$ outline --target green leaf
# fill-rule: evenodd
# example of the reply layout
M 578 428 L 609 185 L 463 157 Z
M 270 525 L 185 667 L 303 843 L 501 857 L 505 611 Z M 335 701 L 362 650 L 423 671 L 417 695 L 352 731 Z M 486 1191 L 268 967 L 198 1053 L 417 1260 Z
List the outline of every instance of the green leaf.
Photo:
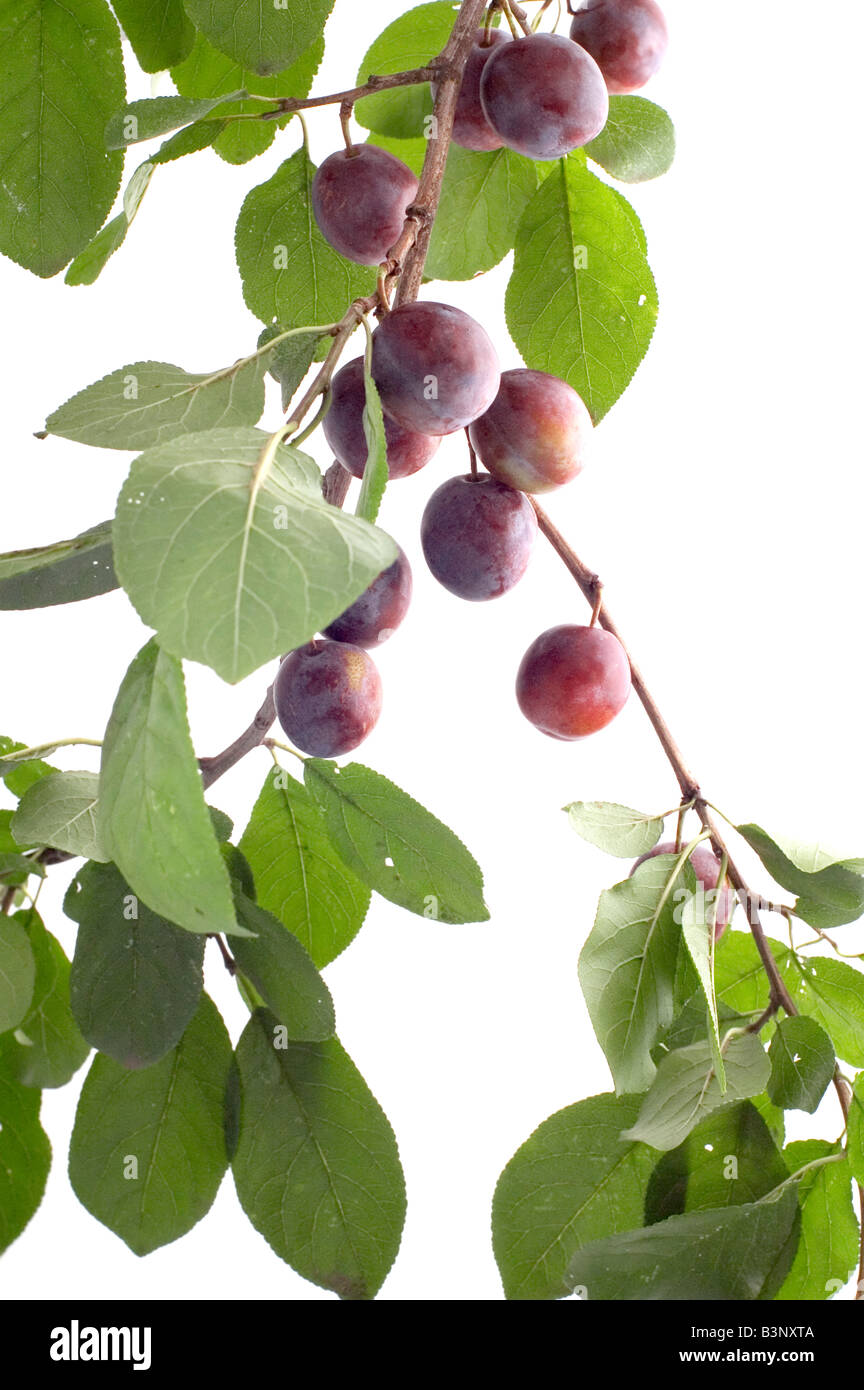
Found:
M 39 1120 L 41 1091 L 21 1085 L 15 1078 L 10 1061 L 14 1048 L 14 1041 L 8 1036 L 0 1039 L 0 1252 L 4 1251 L 21 1233 L 39 1206 L 43 1195 L 51 1162 L 51 1146 Z
M 181 0 L 137 0 L 112 0 L 113 7 L 122 28 L 132 46 L 139 65 L 146 73 L 158 73 L 183 60 L 190 51 L 195 37 L 195 30 L 187 16 Z
M 737 827 L 739 832 L 755 851 L 770 874 L 784 888 L 798 895 L 794 913 L 811 925 L 824 930 L 856 921 L 864 912 L 864 859 L 848 858 L 842 859 L 818 846 L 801 845 L 790 840 L 770 837 L 758 826 L 749 824 Z
M 134 171 L 124 192 L 123 199 L 123 210 L 101 229 L 75 258 L 70 265 L 63 280 L 69 286 L 88 285 L 94 283 L 110 258 L 123 243 L 129 228 L 137 213 L 150 182 L 154 167 L 153 162 L 145 162 Z
M 864 1074 L 859 1074 L 855 1079 L 850 1104 L 847 1129 L 847 1155 L 853 1177 L 860 1186 L 864 1187 Z
M 129 145 L 149 140 L 205 118 L 218 107 L 245 98 L 248 94 L 244 88 L 208 99 L 193 100 L 180 96 L 166 96 L 137 100 L 114 112 L 104 132 L 105 143 L 109 149 L 123 149 Z
M 680 1146 L 664 1154 L 651 1175 L 645 1202 L 645 1224 L 649 1225 L 686 1212 L 742 1205 L 758 1200 L 778 1186 L 790 1175 L 766 1123 L 750 1100 L 724 1107 L 700 1122 Z
M 830 1037 L 838 1057 L 856 1067 L 864 1067 L 864 975 L 841 960 L 821 958 L 807 960 L 795 971 L 784 972 L 784 977 L 799 1011 L 816 1020 Z
M 71 854 L 104 862 L 107 858 L 102 846 L 98 822 L 99 776 L 90 772 L 64 772 L 51 774 L 35 783 L 23 796 L 13 820 L 13 832 L 20 843 L 49 846 Z
M 279 768 L 268 774 L 239 844 L 253 871 L 259 904 L 277 917 L 280 922 L 298 938 L 319 969 L 328 964 L 353 940 L 363 923 L 371 896 L 369 888 L 344 864 L 328 838 L 319 807 L 312 795 L 283 769 Z
M 265 324 L 275 320 L 287 328 L 318 324 L 324 325 L 339 320 L 352 301 L 373 292 L 375 281 L 375 270 L 352 264 L 330 247 L 319 230 L 311 210 L 311 186 L 316 170 L 302 146 L 265 182 L 252 189 L 242 204 L 236 227 L 236 252 L 246 305 Z
M 272 0 L 244 0 L 239 6 L 236 0 L 184 0 L 189 15 L 196 27 L 214 47 L 225 53 L 244 68 L 265 76 L 278 72 L 296 62 L 307 49 L 318 42 L 333 6 L 333 0 L 281 0 L 277 7 Z
M 316 354 L 316 339 L 310 335 L 298 335 L 282 339 L 274 348 L 269 359 L 269 370 L 271 375 L 282 387 L 282 409 L 287 413 L 294 395 L 307 373 Z M 263 329 L 258 341 L 259 349 L 283 332 L 281 325 L 273 324 Z
M 75 0 L 74 7 L 62 0 L 6 0 L 0 15 L 0 89 L 7 95 L 0 114 L 0 251 L 41 277 L 54 276 L 90 240 L 110 211 L 122 174 L 122 155 L 105 152 L 104 124 L 124 99 L 125 91 L 120 34 L 105 0 Z
M 265 359 L 256 354 L 213 372 L 192 374 L 170 363 L 146 361 L 132 363 L 115 370 L 76 394 L 47 417 L 46 432 L 90 445 L 134 451 L 164 444 L 177 437 L 222 426 L 254 425 L 263 413 Z
M 209 1211 L 228 1164 L 223 1125 L 225 1096 L 232 1057 L 230 1038 L 215 1005 L 203 994 L 196 1013 L 176 1048 L 147 1069 L 128 1071 L 108 1056 L 96 1055 L 82 1088 L 70 1145 L 69 1176 L 76 1195 L 88 1211 L 140 1256 L 183 1236 Z
M 543 1122 L 519 1149 L 502 1172 L 495 1191 L 492 1216 L 494 1251 L 508 1299 L 556 1299 L 569 1292 L 563 1278 L 571 1259 L 581 1246 L 601 1236 L 628 1229 L 641 1223 L 645 1189 L 657 1156 L 642 1145 L 622 1142 L 621 1129 L 636 1119 L 639 1098 L 601 1095 L 572 1104 Z
M 771 1075 L 767 1085 L 768 1095 L 774 1104 L 784 1109 L 799 1109 L 811 1113 L 815 1111 L 833 1076 L 835 1065 L 834 1049 L 824 1030 L 811 1018 L 804 1016 L 793 1016 L 782 1019 L 771 1042 L 768 1055 L 771 1062 Z
M 522 217 L 516 237 L 514 269 L 506 293 L 506 316 L 511 335 L 527 366 L 560 376 L 579 392 L 596 424 L 618 399 L 631 380 L 650 343 L 657 317 L 657 292 L 633 213 L 621 196 L 588 171 L 577 159 L 559 160 L 553 173 L 544 180 Z
M 707 1012 L 713 1064 L 722 1094 L 726 1091 L 725 1065 L 721 1049 L 720 1026 L 714 979 L 716 902 L 706 907 L 706 895 L 700 885 L 699 889 L 688 896 L 681 912 L 681 924 L 683 945 L 695 969 Z
M 536 192 L 539 181 L 536 163 L 507 148 L 489 152 L 473 152 L 451 144 L 438 213 L 432 234 L 425 270 L 427 277 L 454 281 L 469 280 L 499 264 L 515 245 L 521 218 Z
M 80 925 L 71 972 L 71 1007 L 81 1031 L 91 1044 L 129 1070 L 150 1066 L 176 1046 L 194 1014 L 201 996 L 204 940 L 157 916 L 136 898 L 115 865 L 90 863 L 75 877 L 64 899 L 64 912 Z
M 647 1227 L 595 1241 L 576 1253 L 566 1277 L 569 1288 L 585 1290 L 589 1300 L 630 1301 L 719 1301 L 772 1299 L 794 1241 L 799 1212 L 794 1188 L 781 1194 L 778 1199 L 676 1216 Z
M 758 1035 L 745 1034 L 732 1039 L 725 1052 L 726 1091 L 722 1091 L 714 1068 L 713 1051 L 710 1042 L 700 1042 L 675 1050 L 659 1062 L 655 1079 L 643 1101 L 637 1122 L 621 1137 L 643 1142 L 663 1151 L 677 1148 L 700 1121 L 718 1107 L 732 1101 L 750 1098 L 764 1091 L 770 1074 L 770 1063 Z
M 579 958 L 579 977 L 592 1023 L 613 1075 L 618 1093 L 643 1091 L 651 1084 L 656 1069 L 649 1053 L 660 1031 L 673 1021 L 674 991 L 680 932 L 675 916 L 668 855 L 646 861 L 632 876 L 601 894 L 594 925 Z
M 32 909 L 19 917 L 26 922 L 36 968 L 32 1001 L 27 1013 L 7 1042 L 6 1060 L 9 1074 L 23 1085 L 38 1088 L 55 1088 L 65 1086 L 86 1059 L 91 1049 L 80 1032 L 72 1015 L 69 996 L 69 962 L 59 942 L 45 928 L 37 913 Z
M 666 111 L 643 97 L 629 95 L 610 96 L 608 121 L 599 135 L 584 147 L 584 152 L 616 179 L 628 183 L 638 183 L 664 175 L 671 166 L 675 156 L 675 129 Z
M 185 97 L 202 98 L 228 94 L 240 89 L 252 90 L 258 96 L 301 99 L 307 96 L 323 56 L 324 46 L 323 37 L 314 42 L 291 66 L 273 77 L 262 77 L 244 68 L 210 45 L 202 34 L 198 34 L 187 60 L 172 69 L 171 76 L 179 92 Z M 285 126 L 291 117 L 287 115 L 281 120 L 232 120 L 213 143 L 217 153 L 230 164 L 241 164 L 260 154 L 272 144 L 277 129 Z M 260 113 L 267 108 L 259 101 L 243 101 L 236 110 L 246 113 Z
M 212 825 L 218 841 L 222 843 L 230 840 L 233 830 L 233 822 L 229 816 L 220 810 L 212 806 L 208 806 L 208 810 L 211 818 Z
M 14 741 L 5 736 L 0 735 L 0 774 L 9 790 L 17 797 L 21 797 L 35 781 L 56 771 L 54 767 L 38 758 L 30 756 L 22 758 L 15 756 L 19 752 L 31 753 L 31 749 L 23 743 Z M 50 745 L 48 748 L 40 747 L 40 751 L 45 752 L 51 751 Z
M 119 497 L 114 533 L 117 573 L 143 621 L 156 629 L 162 646 L 178 655 L 204 662 L 230 683 L 238 681 L 271 659 L 306 642 L 343 612 L 396 557 L 396 544 L 384 533 L 330 505 L 322 497 L 319 472 L 309 457 L 285 445 L 277 448 L 267 474 L 254 471 L 269 438 L 260 431 L 216 430 L 184 437 L 145 452 L 135 462 Z
M 824 1300 L 846 1283 L 858 1264 L 859 1231 L 852 1203 L 851 1172 L 846 1159 L 841 1162 L 828 1163 L 804 1175 L 797 1185 L 801 1211 L 800 1239 L 793 1263 L 776 1297 L 777 1301 Z M 811 1162 L 841 1152 L 839 1145 L 820 1140 L 807 1140 L 788 1145 L 784 1151 L 788 1168 L 793 1172 Z
M 70 540 L 0 555 L 0 610 L 18 610 L 51 606 L 85 599 L 116 589 L 117 581 L 114 571 L 111 538 L 112 522 L 106 521 Z
M 320 1042 L 332 1037 L 335 1029 L 335 1015 L 329 990 L 300 942 L 271 914 L 241 894 L 236 897 L 238 921 L 255 935 L 232 943 L 237 964 L 287 1031 L 287 1037 L 296 1041 Z
M 367 350 L 364 357 L 364 376 L 365 398 L 363 413 L 363 425 L 367 452 L 367 456 L 355 515 L 373 524 L 377 518 L 388 480 L 387 450 L 384 417 L 379 394 L 371 372 L 371 342 L 367 342 Z
M 219 136 L 228 126 L 227 118 L 216 117 L 199 121 L 180 129 L 161 145 L 156 153 L 150 155 L 150 162 L 156 166 L 172 162 L 188 154 L 195 153 L 214 145 Z
M 479 866 L 459 839 L 416 801 L 375 771 L 355 762 L 339 767 L 335 762 L 309 758 L 304 761 L 304 782 L 323 811 L 330 839 L 347 865 L 374 890 L 396 904 L 425 917 L 451 923 L 488 921 L 489 912 L 483 899 L 483 877 Z
M 187 723 L 184 681 L 181 664 L 151 640 L 133 660 L 118 692 L 105 735 L 101 769 L 101 830 L 105 848 L 135 893 L 156 914 L 194 933 L 243 932 L 236 922 L 228 878 L 211 823 Z
M 768 1004 L 769 981 L 750 932 L 730 930 L 717 943 L 715 955 L 715 985 L 718 1001 L 744 1015 L 760 1014 Z M 789 948 L 781 942 L 768 938 L 768 944 L 782 972 L 789 959 Z
M 425 65 L 443 50 L 455 22 L 458 6 L 448 0 L 422 4 L 404 13 L 384 29 L 365 54 L 358 71 L 358 85 L 364 84 L 370 75 L 387 75 Z M 424 136 L 424 123 L 433 108 L 429 84 L 420 85 L 380 93 L 360 99 L 355 108 L 356 118 L 361 125 L 381 134 L 403 139 Z
M 539 184 L 538 164 L 507 148 L 487 153 L 470 151 L 452 143 L 448 156 L 439 205 L 425 266 L 425 275 L 430 279 L 469 280 L 497 265 L 514 246 L 519 222 Z M 400 158 L 419 174 L 427 148 L 426 139 L 396 140 L 376 134 L 369 141 Z
M 619 804 L 596 802 L 574 802 L 564 808 L 568 814 L 572 828 L 585 840 L 610 854 L 623 858 L 635 858 L 647 853 L 658 843 L 663 831 L 663 818 L 645 815 Z
M 36 972 L 36 963 L 25 923 L 28 916 L 25 912 L 12 918 L 0 916 L 0 1033 L 17 1027 L 27 1014 L 33 996 Z
M 377 1293 L 398 1251 L 405 1212 L 404 1180 L 390 1123 L 338 1039 L 317 1043 L 286 1043 L 274 1016 L 262 1010 L 251 1017 L 237 1045 L 236 1058 L 241 1090 L 238 1145 L 232 1163 L 239 1201 L 251 1222 L 277 1254 L 305 1278 L 350 1300 L 371 1299 Z

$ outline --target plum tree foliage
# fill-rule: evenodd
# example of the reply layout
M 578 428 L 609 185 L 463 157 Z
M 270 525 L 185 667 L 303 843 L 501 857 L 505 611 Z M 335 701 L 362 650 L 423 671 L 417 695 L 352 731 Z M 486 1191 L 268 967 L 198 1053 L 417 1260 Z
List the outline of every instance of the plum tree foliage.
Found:
M 88 1066 L 69 1148 L 73 1188 L 90 1213 L 141 1255 L 179 1238 L 205 1216 L 229 1167 L 248 1220 L 298 1273 L 345 1299 L 373 1299 L 397 1256 L 405 1211 L 404 1179 L 390 1122 L 336 1037 L 337 1007 L 320 972 L 357 936 L 375 894 L 442 925 L 486 921 L 482 871 L 456 834 L 381 772 L 342 758 L 360 744 L 382 714 L 382 683 L 370 653 L 410 619 L 412 572 L 400 544 L 376 523 L 386 486 L 415 487 L 423 552 L 434 578 L 464 601 L 493 601 L 518 583 L 539 543 L 549 541 L 589 604 L 584 620 L 542 630 L 514 668 L 513 712 L 558 741 L 582 740 L 611 725 L 628 698 L 641 702 L 680 787 L 681 803 L 665 816 L 602 802 L 572 802 L 569 822 L 585 840 L 635 864 L 603 894 L 580 957 L 578 981 L 613 1080 L 608 1095 L 578 1100 L 540 1125 L 506 1165 L 492 1200 L 494 1248 L 507 1298 L 555 1300 L 583 1287 L 589 1298 L 827 1299 L 846 1279 L 858 1256 L 852 1184 L 864 1182 L 860 1087 L 841 1067 L 864 1067 L 864 978 L 851 951 L 824 958 L 823 938 L 864 913 L 864 859 L 839 859 L 746 825 L 721 831 L 603 601 L 603 589 L 535 499 L 579 478 L 596 427 L 630 382 L 649 344 L 658 305 L 640 218 L 613 181 L 637 181 L 668 168 L 674 139 L 666 112 L 633 93 L 654 75 L 666 46 L 666 26 L 655 0 L 585 0 L 576 7 L 431 0 L 389 24 L 339 93 L 310 92 L 330 22 L 368 39 L 368 6 L 330 18 L 328 2 L 238 7 L 225 0 L 114 8 L 144 69 L 171 71 L 177 92 L 124 105 L 120 30 L 105 0 L 74 0 L 83 25 L 72 33 L 58 1 L 8 0 L 0 17 L 0 61 L 25 95 L 0 111 L 0 250 L 36 274 L 84 286 L 106 272 L 162 163 L 211 150 L 240 165 L 277 140 L 285 160 L 245 197 L 236 228 L 243 298 L 262 323 L 258 344 L 238 343 L 235 361 L 207 374 L 156 361 L 122 365 L 47 414 L 47 435 L 136 453 L 113 517 L 74 537 L 0 555 L 0 609 L 79 603 L 121 586 L 152 633 L 118 690 L 96 771 L 66 769 L 76 738 L 40 745 L 38 729 L 0 738 L 0 772 L 9 805 L 0 811 L 0 1248 L 20 1236 L 39 1204 L 52 1158 L 39 1117 L 40 1094 Z M 218 756 L 197 758 L 185 706 L 183 661 L 202 661 L 229 682 L 260 672 L 261 707 Z M 459 286 L 513 251 L 506 309 L 515 347 L 501 350 L 457 303 Z M 277 763 L 241 830 L 204 798 L 221 774 L 265 742 Z M 64 908 L 79 930 L 71 963 L 35 908 L 37 882 L 64 859 L 80 860 Z M 732 833 L 741 836 L 788 899 L 789 944 L 765 937 L 763 894 L 750 891 L 729 850 Z M 233 1041 L 205 991 L 204 940 L 214 938 L 250 1012 L 247 1028 Z M 785 1145 L 782 1108 L 812 1110 L 832 1082 L 843 1116 L 844 1141 Z M 446 434 L 466 431 L 466 470 L 430 491 L 419 475 Z M 331 131 L 334 149 L 317 170 L 308 153 L 306 118 Z M 301 443 L 319 425 L 336 461 L 323 477 Z M 286 420 L 261 427 L 268 371 L 280 382 Z M 110 222 L 128 146 L 147 145 Z M 732 1151 L 739 1175 L 725 1187 L 719 1164 Z

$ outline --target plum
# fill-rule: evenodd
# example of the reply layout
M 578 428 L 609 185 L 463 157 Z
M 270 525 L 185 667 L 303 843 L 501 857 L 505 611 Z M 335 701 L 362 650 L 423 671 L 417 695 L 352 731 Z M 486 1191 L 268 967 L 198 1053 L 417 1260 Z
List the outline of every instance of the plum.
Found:
M 318 169 L 313 182 L 311 199 L 314 216 L 320 231 L 331 246 L 347 259 L 366 265 L 376 265 L 383 262 L 402 231 L 407 207 L 415 200 L 419 183 L 412 170 L 392 154 L 373 145 L 366 144 L 335 152 L 326 158 Z
M 668 31 L 663 14 L 655 0 L 590 0 L 573 15 L 569 36 L 593 57 L 603 74 L 609 93 L 619 94 L 633 92 L 644 86 L 659 68 L 665 54 L 668 40 Z
M 717 889 L 721 865 L 713 851 L 707 844 L 698 844 L 689 855 L 689 862 L 703 891 L 708 895 Z M 728 879 L 726 885 L 716 895 L 715 939 L 719 939 L 731 919 L 736 900 L 734 890 L 728 886 Z M 660 855 L 677 853 L 675 843 L 671 841 L 659 844 L 636 860 L 630 872 L 631 876 L 639 866 L 647 860 Z M 706 914 L 713 910 L 713 898 L 710 907 L 706 903 Z
M 365 739 L 377 722 L 382 706 L 382 688 L 379 674 L 373 661 L 361 647 L 347 643 L 318 639 L 288 654 L 281 664 L 273 686 L 274 701 L 279 722 L 290 741 L 303 752 L 318 757 L 331 758 L 350 751 Z
M 493 28 L 488 31 L 478 30 L 476 41 L 470 52 L 465 66 L 456 104 L 452 141 L 464 148 L 474 151 L 493 151 L 502 147 L 503 141 L 489 123 L 482 108 L 479 89 L 481 76 L 487 60 L 499 45 L 510 41 L 509 35 L 502 30 Z M 432 84 L 433 100 L 436 95 L 436 84 Z
M 500 384 L 500 365 L 493 344 L 479 323 L 461 310 L 445 303 L 418 301 L 397 307 L 383 318 L 373 337 L 372 369 L 385 413 L 406 430 L 438 436 L 449 434 L 468 425 L 491 405 Z
M 499 392 L 488 411 L 472 423 L 469 429 L 470 440 L 485 468 L 498 479 L 524 492 L 543 493 L 566 483 L 580 472 L 584 463 L 593 427 L 590 415 L 578 393 L 565 382 L 548 373 L 529 369 L 515 369 L 502 372 Z
M 331 383 L 331 403 L 323 422 L 324 435 L 335 456 L 355 477 L 363 477 L 367 454 L 367 445 L 363 425 L 363 412 L 365 404 L 364 365 L 362 358 L 355 358 L 337 372 Z M 385 431 L 389 479 L 397 479 L 408 476 L 423 468 L 440 446 L 440 438 L 403 429 L 391 418 L 385 417 Z
M 631 686 L 630 665 L 624 649 L 614 636 L 598 626 L 559 625 L 544 632 L 528 648 L 518 670 L 516 688 L 518 702 L 525 717 L 545 734 L 563 740 L 580 739 L 605 727 L 624 708 Z
M 403 620 L 410 604 L 413 586 L 411 569 L 407 557 L 400 547 L 396 560 L 376 578 L 363 594 L 338 618 L 324 630 L 324 636 L 342 643 L 348 643 L 366 649 L 378 646 L 393 633 Z
M 553 160 L 591 141 L 602 129 L 608 117 L 608 92 L 602 73 L 590 54 L 566 37 L 544 33 L 516 39 L 497 47 L 483 67 L 480 83 L 481 106 L 488 122 L 508 147 L 536 160 Z
M 448 590 L 464 600 L 481 601 L 498 597 L 514 586 L 523 575 L 528 564 L 538 527 L 535 512 L 524 495 L 487 474 L 469 475 L 452 478 L 440 486 L 429 499 L 421 522 L 421 540 L 426 561 L 434 577 Z

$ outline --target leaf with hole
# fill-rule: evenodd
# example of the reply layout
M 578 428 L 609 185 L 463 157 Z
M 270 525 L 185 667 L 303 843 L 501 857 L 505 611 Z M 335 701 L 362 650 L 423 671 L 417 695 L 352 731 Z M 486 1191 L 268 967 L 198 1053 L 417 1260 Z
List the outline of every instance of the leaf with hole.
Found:
M 7 1059 L 9 1073 L 25 1086 L 39 1088 L 55 1088 L 64 1086 L 84 1063 L 90 1050 L 75 1021 L 70 1006 L 70 965 L 61 945 L 45 928 L 37 913 L 32 910 L 20 915 L 26 921 L 36 969 L 32 999 L 26 1014 L 8 1040 Z
M 771 1075 L 767 1084 L 767 1091 L 772 1103 L 784 1109 L 799 1109 L 813 1114 L 831 1081 L 835 1067 L 834 1049 L 828 1036 L 813 1018 L 799 1015 L 785 1018 L 780 1021 L 769 1048 Z
M 785 1162 L 765 1121 L 751 1100 L 724 1106 L 701 1121 L 678 1147 L 664 1154 L 651 1175 L 646 1195 L 644 1224 L 649 1225 L 686 1212 L 742 1205 L 758 1200 L 780 1185 L 789 1175 Z
M 559 160 L 525 210 L 516 236 L 514 265 L 506 295 L 506 316 L 511 335 L 527 366 L 564 378 L 581 396 L 597 424 L 626 389 L 647 350 L 657 320 L 658 296 L 633 210 L 620 195 L 588 171 L 578 159 Z
M 328 835 L 321 810 L 309 791 L 280 767 L 267 776 L 239 845 L 253 871 L 259 904 L 273 914 L 300 941 L 319 969 L 328 964 L 353 940 L 362 925 L 369 906 L 371 891 L 340 858 Z
M 304 782 L 323 811 L 329 837 L 348 867 L 375 891 L 404 908 L 426 918 L 452 923 L 486 921 L 489 915 L 483 896 L 483 876 L 477 862 L 453 832 L 412 798 L 380 774 L 356 762 L 341 766 L 329 761 L 307 758 L 304 763 Z
M 659 1062 L 655 1079 L 643 1100 L 638 1119 L 622 1137 L 648 1144 L 662 1152 L 677 1148 L 697 1124 L 719 1106 L 758 1095 L 765 1090 L 770 1073 L 770 1063 L 758 1035 L 748 1033 L 731 1039 L 724 1054 L 726 1089 L 722 1091 L 714 1066 L 713 1048 L 709 1042 L 698 1042 L 670 1053 Z

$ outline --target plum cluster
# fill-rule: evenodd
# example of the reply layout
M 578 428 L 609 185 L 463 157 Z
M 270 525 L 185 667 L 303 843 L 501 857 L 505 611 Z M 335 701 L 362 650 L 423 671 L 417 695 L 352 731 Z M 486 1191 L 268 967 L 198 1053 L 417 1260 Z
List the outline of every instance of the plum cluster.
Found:
M 465 428 L 472 447 L 474 470 L 443 482 L 430 496 L 421 521 L 422 552 L 434 577 L 453 594 L 468 601 L 489 601 L 511 590 L 526 572 L 539 526 L 531 497 L 566 484 L 581 472 L 590 446 L 593 424 L 581 397 L 570 385 L 548 373 L 522 368 L 501 372 L 495 349 L 482 327 L 463 311 L 439 302 L 417 301 L 386 313 L 372 337 L 372 372 L 383 406 L 390 478 L 407 477 L 427 464 L 444 436 Z M 374 727 L 381 709 L 381 681 L 369 652 L 397 630 L 410 604 L 412 581 L 409 562 L 401 549 L 396 561 L 319 638 L 287 656 L 273 688 L 280 725 L 299 749 L 316 756 L 336 757 L 356 747 Z M 525 654 L 517 674 L 516 695 L 522 712 L 537 728 L 557 739 L 578 740 L 605 727 L 623 707 L 630 689 L 630 665 L 618 640 L 598 626 L 562 625 L 540 635 Z M 363 426 L 365 395 L 363 361 L 358 357 L 336 373 L 323 431 L 339 462 L 356 477 L 363 475 L 367 450 Z
M 430 496 L 421 521 L 421 544 L 429 570 L 446 589 L 466 601 L 487 601 L 507 593 L 526 572 L 539 526 L 531 497 L 567 484 L 581 472 L 589 451 L 593 422 L 580 396 L 569 384 L 545 372 L 523 368 L 502 371 L 494 346 L 482 326 L 457 307 L 420 300 L 385 313 L 372 339 L 372 372 L 384 412 L 389 478 L 406 478 L 429 463 L 444 436 L 466 429 L 472 451 L 472 472 L 443 482 Z M 497 29 L 479 30 L 465 68 L 456 106 L 453 141 L 471 150 L 512 149 L 539 161 L 557 158 L 595 138 L 607 121 L 609 93 L 634 92 L 653 76 L 665 52 L 668 31 L 656 0 L 585 0 L 573 14 L 569 37 L 540 33 L 516 39 Z M 393 633 L 404 617 L 411 598 L 411 569 L 401 549 L 397 559 L 319 638 L 285 657 L 274 686 L 277 715 L 287 735 L 302 751 L 327 758 L 352 750 L 374 727 L 381 709 L 381 681 L 369 651 Z M 557 626 L 541 634 L 524 654 L 516 679 L 517 702 L 527 719 L 552 738 L 578 740 L 604 728 L 624 707 L 631 685 L 629 661 L 616 637 L 593 624 Z M 322 162 L 312 186 L 312 210 L 322 234 L 342 255 L 361 264 L 386 266 L 418 194 L 418 180 L 409 167 L 389 152 L 368 144 L 337 151 Z M 323 430 L 335 457 L 352 476 L 362 478 L 366 460 L 364 361 L 356 357 L 335 374 Z

